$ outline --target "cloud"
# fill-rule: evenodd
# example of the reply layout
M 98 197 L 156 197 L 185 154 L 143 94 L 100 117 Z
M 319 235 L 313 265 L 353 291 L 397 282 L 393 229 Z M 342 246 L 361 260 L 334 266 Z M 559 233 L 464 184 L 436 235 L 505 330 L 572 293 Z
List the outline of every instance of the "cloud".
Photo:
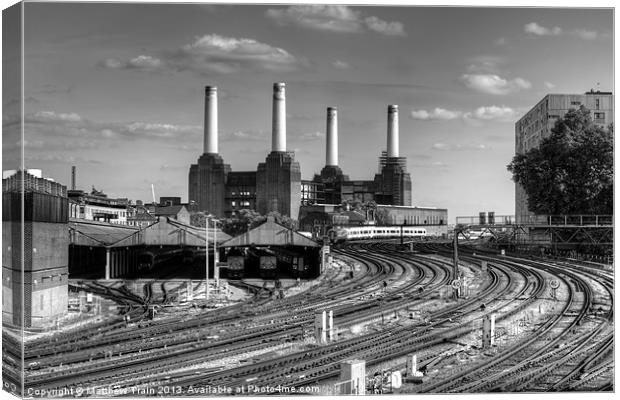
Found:
M 399 22 L 390 22 L 384 21 L 375 16 L 371 16 L 364 19 L 367 26 L 370 30 L 390 36 L 406 36 L 403 24 Z
M 497 106 L 493 105 L 491 106 L 485 106 L 479 107 L 471 113 L 464 114 L 464 118 L 483 120 L 487 121 L 492 120 L 496 120 L 510 122 L 514 121 L 518 113 L 513 109 L 509 107 L 505 106 Z
M 63 164 L 69 163 L 78 164 L 83 164 L 87 163 L 92 164 L 104 164 L 102 161 L 93 159 L 87 159 L 83 157 L 79 156 L 69 155 L 53 154 L 45 153 L 28 153 L 26 158 L 31 162 L 34 161 L 38 161 L 57 162 Z
M 38 111 L 32 115 L 32 119 L 39 121 L 56 121 L 77 122 L 83 120 L 78 114 L 74 113 L 58 113 L 51 111 Z
M 598 32 L 594 31 L 591 31 L 583 29 L 578 29 L 574 31 L 573 30 L 572 34 L 575 35 L 580 38 L 586 40 L 594 40 L 598 38 Z
M 501 46 L 506 44 L 507 42 L 506 38 L 502 37 L 500 37 L 494 41 L 494 44 L 497 46 Z
M 483 144 L 454 144 L 436 143 L 432 145 L 432 150 L 447 151 L 482 151 L 491 150 L 490 146 Z
M 547 28 L 537 24 L 536 22 L 530 22 L 524 26 L 524 32 L 532 34 L 539 36 L 557 36 L 563 33 L 561 27 L 556 26 L 552 28 Z
M 468 73 L 485 74 L 497 74 L 500 70 L 502 66 L 506 63 L 505 59 L 502 57 L 486 55 L 482 55 L 468 59 L 469 64 L 466 69 Z
M 531 82 L 519 77 L 509 80 L 501 77 L 495 74 L 463 74 L 460 79 L 469 88 L 484 93 L 496 95 L 505 95 L 527 89 L 531 88 Z
M 145 122 L 110 122 L 94 121 L 84 118 L 76 113 L 65 113 L 53 111 L 38 111 L 33 113 L 29 113 L 24 116 L 25 129 L 29 132 L 30 142 L 34 145 L 42 140 L 46 146 L 63 149 L 84 149 L 95 148 L 105 143 L 110 147 L 117 143 L 109 139 L 122 137 L 134 140 L 147 139 L 158 140 L 171 145 L 181 142 L 199 142 L 202 134 L 202 126 L 192 125 L 181 125 Z
M 336 61 L 332 63 L 332 66 L 337 69 L 347 69 L 351 68 L 350 64 L 344 61 L 338 60 L 336 60 Z
M 326 137 L 325 136 L 325 132 L 316 131 L 314 132 L 305 132 L 300 135 L 293 135 L 292 140 L 308 141 L 321 140 Z
M 510 122 L 514 122 L 517 116 L 517 111 L 512 108 L 503 105 L 501 106 L 492 105 L 490 106 L 481 106 L 472 111 L 468 112 L 457 110 L 449 110 L 438 107 L 429 111 L 423 109 L 417 110 L 412 110 L 410 117 L 415 120 L 432 121 L 447 121 L 460 119 L 467 122 L 487 121 Z
M 434 173 L 439 172 L 447 172 L 451 170 L 451 166 L 443 161 L 418 161 L 417 157 L 414 157 L 414 161 L 408 165 L 413 169 L 432 169 Z
M 284 26 L 295 25 L 303 28 L 336 33 L 361 33 L 367 30 L 390 36 L 406 36 L 403 24 L 399 22 L 391 22 L 385 21 L 375 16 L 369 16 L 365 17 L 361 11 L 356 11 L 345 5 L 294 5 L 286 8 L 268 9 L 265 15 L 274 21 L 277 25 Z
M 141 55 L 125 61 L 115 58 L 108 58 L 98 63 L 103 68 L 123 70 L 134 70 L 148 72 L 190 71 L 200 75 L 227 74 L 245 70 L 262 70 L 276 72 L 282 72 L 291 71 L 307 65 L 306 61 L 297 58 L 285 50 L 253 39 L 228 37 L 216 34 L 209 34 L 195 37 L 194 41 L 177 49 L 163 51 L 160 57 Z
M 267 143 L 270 136 L 270 134 L 263 130 L 241 130 L 237 131 L 233 131 L 224 133 L 220 133 L 220 140 L 225 141 L 236 141 L 240 140 L 247 141 L 259 141 Z
M 279 25 L 283 26 L 290 25 L 296 25 L 305 28 L 324 31 L 348 33 L 360 33 L 363 29 L 360 17 L 360 13 L 351 9 L 347 6 L 337 5 L 294 5 L 284 9 L 268 9 L 266 13 L 267 17 L 272 19 Z
M 568 35 L 575 36 L 581 39 L 586 40 L 594 40 L 600 37 L 599 33 L 597 31 L 584 29 L 577 29 L 570 31 L 566 31 L 560 27 L 556 26 L 552 28 L 548 28 L 540 25 L 535 22 L 530 22 L 524 26 L 524 32 L 537 36 L 553 36 Z
M 544 84 L 547 89 L 553 89 L 555 86 L 556 85 L 550 82 L 546 81 L 545 80 Z
M 456 119 L 461 117 L 462 112 L 458 111 L 452 111 L 441 108 L 436 108 L 431 111 L 421 110 L 412 110 L 410 115 L 412 119 L 417 120 L 451 120 Z

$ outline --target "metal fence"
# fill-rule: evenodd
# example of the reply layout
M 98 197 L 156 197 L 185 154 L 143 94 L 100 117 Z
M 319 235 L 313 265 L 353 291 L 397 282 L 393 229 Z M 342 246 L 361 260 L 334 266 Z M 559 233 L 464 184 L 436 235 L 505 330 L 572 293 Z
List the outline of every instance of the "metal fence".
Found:
M 481 215 L 479 216 L 465 216 L 456 218 L 457 225 L 473 225 L 498 226 L 514 225 L 545 226 L 553 226 L 555 227 L 562 226 L 605 227 L 609 227 L 613 226 L 613 215 L 524 215 L 517 218 L 512 215 L 504 215 L 490 216 L 486 218 Z

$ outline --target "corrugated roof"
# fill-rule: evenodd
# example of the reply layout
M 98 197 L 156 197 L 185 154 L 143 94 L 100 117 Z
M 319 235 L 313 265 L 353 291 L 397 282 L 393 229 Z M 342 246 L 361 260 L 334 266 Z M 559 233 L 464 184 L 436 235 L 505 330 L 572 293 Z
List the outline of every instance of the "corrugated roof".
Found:
M 108 246 L 112 247 L 138 245 L 156 245 L 205 246 L 205 229 L 184 224 L 167 217 L 161 217 L 158 221 L 145 228 L 141 228 L 129 226 L 117 226 L 112 224 L 81 220 L 73 220 L 68 224 L 72 234 L 71 244 L 91 246 Z M 230 240 L 230 236 L 217 229 L 217 239 L 218 243 Z M 210 244 L 214 239 L 212 229 L 209 234 Z
M 235 247 L 255 245 L 258 246 L 287 246 L 285 245 L 308 247 L 320 247 L 318 243 L 300 234 L 281 225 L 270 219 L 265 223 L 241 235 L 231 239 L 221 244 L 220 247 Z
M 135 216 L 126 218 L 129 220 L 133 220 L 152 221 L 157 221 L 157 217 L 154 216 L 154 215 L 144 212 L 146 213 L 139 213 L 135 214 Z
M 155 210 L 155 215 L 168 216 L 175 216 L 185 207 L 182 205 L 172 205 L 174 206 L 156 207 Z
M 93 221 L 82 220 L 78 221 L 72 220 L 69 224 L 69 229 L 74 232 L 75 237 L 72 242 L 80 245 L 103 246 L 109 246 L 133 235 L 139 231 L 138 227 L 125 226 L 118 226 L 106 223 L 100 223 Z

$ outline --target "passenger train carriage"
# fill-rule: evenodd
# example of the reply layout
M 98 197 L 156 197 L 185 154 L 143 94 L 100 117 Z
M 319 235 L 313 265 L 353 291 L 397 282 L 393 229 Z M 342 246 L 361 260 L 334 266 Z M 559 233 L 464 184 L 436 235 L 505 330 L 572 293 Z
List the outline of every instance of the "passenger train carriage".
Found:
M 363 226 L 359 227 L 348 227 L 335 229 L 334 242 L 340 242 L 348 240 L 374 239 L 395 238 L 401 237 L 401 229 L 402 231 L 402 236 L 406 238 L 425 237 L 427 236 L 427 232 L 425 228 L 412 226 Z
M 245 254 L 241 251 L 237 249 L 232 249 L 227 256 L 227 262 L 228 266 L 227 271 L 227 279 L 240 279 L 244 278 L 245 274 Z

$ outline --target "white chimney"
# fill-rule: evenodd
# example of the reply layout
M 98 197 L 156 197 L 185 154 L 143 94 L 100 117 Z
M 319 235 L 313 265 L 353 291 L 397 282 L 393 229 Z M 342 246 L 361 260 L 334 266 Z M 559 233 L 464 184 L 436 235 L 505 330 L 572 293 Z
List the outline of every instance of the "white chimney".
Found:
M 272 117 L 273 115 L 272 126 L 272 151 L 279 152 L 286 152 L 286 110 L 285 87 L 285 83 L 274 83 L 273 88 L 273 110 Z
M 218 154 L 218 110 L 217 87 L 213 86 L 206 86 L 205 91 L 204 138 L 204 153 L 211 154 Z
M 399 130 L 398 109 L 398 105 L 388 105 L 388 116 L 387 139 L 387 157 L 399 157 Z
M 326 166 L 338 166 L 338 132 L 337 107 L 327 107 L 327 118 L 326 141 Z

